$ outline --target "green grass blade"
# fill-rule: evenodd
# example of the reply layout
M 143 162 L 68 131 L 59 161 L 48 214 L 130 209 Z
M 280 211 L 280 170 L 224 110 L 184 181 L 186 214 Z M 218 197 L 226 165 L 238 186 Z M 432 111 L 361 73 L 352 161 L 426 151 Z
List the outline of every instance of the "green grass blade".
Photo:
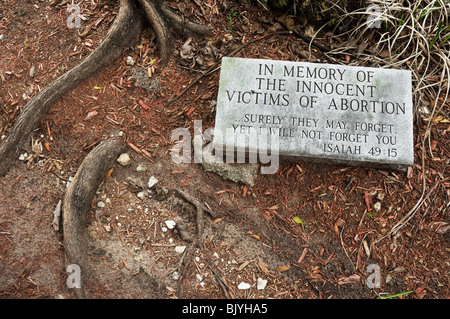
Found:
M 376 299 L 389 299 L 394 298 L 405 295 L 415 292 L 413 291 L 409 291 L 405 292 L 389 296 L 383 297 L 379 297 Z

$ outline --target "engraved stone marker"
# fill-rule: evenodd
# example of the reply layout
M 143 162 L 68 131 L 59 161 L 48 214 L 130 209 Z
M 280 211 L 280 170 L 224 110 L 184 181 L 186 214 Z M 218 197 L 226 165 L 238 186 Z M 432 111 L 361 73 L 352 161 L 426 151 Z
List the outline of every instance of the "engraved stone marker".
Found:
M 331 163 L 403 169 L 413 164 L 413 123 L 412 80 L 410 71 L 313 63 L 223 57 L 222 62 L 214 134 L 214 144 L 216 148 L 245 149 L 250 152 L 257 152 L 259 145 L 248 136 L 262 136 L 262 133 L 278 137 L 280 156 L 298 157 Z

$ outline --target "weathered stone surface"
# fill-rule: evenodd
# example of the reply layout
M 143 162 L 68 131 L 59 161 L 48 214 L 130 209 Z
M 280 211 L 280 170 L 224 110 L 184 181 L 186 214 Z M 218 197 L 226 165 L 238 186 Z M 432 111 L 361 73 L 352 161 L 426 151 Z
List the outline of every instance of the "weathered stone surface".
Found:
M 224 57 L 222 62 L 214 136 L 215 147 L 232 148 L 238 149 L 245 147 L 246 151 L 257 153 L 264 147 L 262 137 L 266 131 L 274 146 L 277 139 L 279 143 L 278 151 L 281 156 L 298 157 L 331 163 L 354 165 L 365 165 L 401 169 L 413 165 L 413 112 L 411 71 L 402 70 L 371 68 L 327 64 Z
M 242 183 L 247 185 L 253 187 L 258 176 L 259 164 L 255 163 L 247 163 L 249 164 L 241 163 L 228 163 L 216 160 L 212 154 L 211 156 L 211 149 L 212 145 L 210 142 L 205 148 L 204 152 L 202 153 L 203 157 L 202 166 L 205 171 L 210 171 L 220 176 L 225 179 L 233 181 L 237 183 L 241 182 Z

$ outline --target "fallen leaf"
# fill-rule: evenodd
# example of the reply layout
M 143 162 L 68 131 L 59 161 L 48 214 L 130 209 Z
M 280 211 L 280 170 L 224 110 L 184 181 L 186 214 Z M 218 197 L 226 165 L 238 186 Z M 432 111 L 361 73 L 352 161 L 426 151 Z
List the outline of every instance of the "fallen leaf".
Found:
M 294 222 L 295 222 L 299 224 L 304 224 L 304 221 L 297 216 L 296 216 L 293 218 Z
M 339 279 L 338 282 L 339 285 L 352 284 L 360 282 L 360 276 L 356 274 L 350 276 L 342 278 Z
M 438 143 L 439 142 L 435 140 L 434 139 L 431 143 L 430 147 L 432 151 L 434 151 Z
M 290 269 L 288 266 L 282 266 L 276 269 L 276 270 L 280 272 L 286 271 Z
M 101 90 L 102 88 L 103 87 L 95 86 L 94 85 L 94 89 L 97 90 Z
M 257 235 L 252 235 L 252 237 L 257 238 L 255 239 L 260 240 L 260 237 Z
M 88 120 L 97 115 L 99 113 L 96 111 L 92 111 L 88 113 L 84 120 Z
M 240 265 L 237 270 L 240 271 L 241 271 L 252 262 L 255 260 L 250 260 L 248 261 L 247 261 Z
M 113 172 L 114 168 L 110 168 L 112 169 L 109 169 L 106 175 L 106 179 L 108 179 L 111 175 Z
M 223 218 L 216 218 L 213 222 L 213 224 L 220 222 Z

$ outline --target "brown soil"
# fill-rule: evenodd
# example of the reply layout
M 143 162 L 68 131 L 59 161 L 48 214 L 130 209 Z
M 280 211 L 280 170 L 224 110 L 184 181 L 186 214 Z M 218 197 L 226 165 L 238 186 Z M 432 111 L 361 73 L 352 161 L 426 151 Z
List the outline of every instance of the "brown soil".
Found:
M 117 166 L 95 196 L 89 217 L 90 261 L 95 271 L 85 282 L 92 298 L 225 298 L 225 291 L 233 298 L 334 298 L 375 298 L 381 294 L 391 295 L 411 291 L 401 298 L 421 298 L 444 299 L 449 297 L 449 266 L 450 234 L 448 230 L 450 201 L 448 122 L 437 120 L 431 131 L 433 158 L 427 153 L 422 167 L 421 126 L 416 126 L 416 164 L 407 172 L 393 172 L 374 169 L 288 162 L 282 162 L 277 175 L 259 175 L 254 188 L 227 181 L 212 173 L 203 171 L 200 164 L 174 164 L 170 156 L 170 133 L 177 127 L 192 128 L 194 119 L 203 119 L 203 129 L 214 125 L 214 101 L 218 86 L 219 71 L 207 76 L 168 106 L 166 102 L 176 97 L 204 70 L 219 58 L 202 53 L 209 42 L 224 56 L 249 40 L 281 29 L 274 17 L 257 4 L 244 9 L 240 5 L 220 6 L 214 1 L 173 1 L 172 5 L 193 21 L 211 25 L 215 29 L 213 39 L 193 39 L 194 55 L 203 57 L 198 63 L 180 57 L 183 41 L 175 42 L 173 58 L 163 70 L 159 68 L 158 52 L 153 32 L 145 31 L 138 45 L 124 52 L 123 58 L 68 94 L 54 106 L 32 138 L 43 144 L 43 151 L 28 161 L 17 160 L 8 174 L 0 179 L 0 278 L 0 298 L 75 298 L 66 284 L 67 276 L 62 234 L 52 226 L 53 213 L 58 202 L 63 198 L 67 182 L 88 152 L 103 138 L 122 132 L 130 148 L 131 164 L 125 167 Z M 83 39 L 77 30 L 66 28 L 66 7 L 55 8 L 46 1 L 3 1 L 0 5 L 0 57 L 0 136 L 6 134 L 30 97 L 80 61 L 101 42 L 119 9 L 112 1 L 82 2 L 83 12 L 88 18 L 83 27 L 92 22 L 97 23 Z M 185 256 L 188 267 L 177 269 L 182 254 L 176 252 L 174 247 L 188 245 L 175 230 L 162 231 L 166 221 L 181 217 L 192 237 L 196 232 L 195 208 L 176 193 L 179 187 L 209 206 L 216 216 L 205 215 L 204 248 L 195 248 Z M 253 43 L 240 52 L 238 56 L 291 60 L 305 60 L 301 53 L 309 47 L 293 35 L 275 35 Z M 378 240 L 417 204 L 423 194 L 429 195 L 406 226 L 394 236 Z M 381 270 L 381 288 L 371 290 L 366 284 L 368 264 L 378 264 Z M 140 186 L 145 185 L 152 175 L 159 181 L 150 198 L 142 200 L 136 196 Z M 264 289 L 257 290 L 257 278 L 268 280 Z M 33 154 L 30 139 L 22 152 Z M 126 56 L 134 57 L 135 66 L 126 65 Z M 237 289 L 241 282 L 250 283 L 250 289 Z M 139 164 L 147 166 L 147 172 L 136 173 Z M 297 215 L 304 223 L 299 225 L 292 220 Z M 326 62 L 317 50 L 314 57 Z M 29 73 L 32 66 L 36 69 L 33 78 Z M 97 207 L 99 200 L 106 204 L 104 208 Z M 174 270 L 181 277 L 174 279 Z

